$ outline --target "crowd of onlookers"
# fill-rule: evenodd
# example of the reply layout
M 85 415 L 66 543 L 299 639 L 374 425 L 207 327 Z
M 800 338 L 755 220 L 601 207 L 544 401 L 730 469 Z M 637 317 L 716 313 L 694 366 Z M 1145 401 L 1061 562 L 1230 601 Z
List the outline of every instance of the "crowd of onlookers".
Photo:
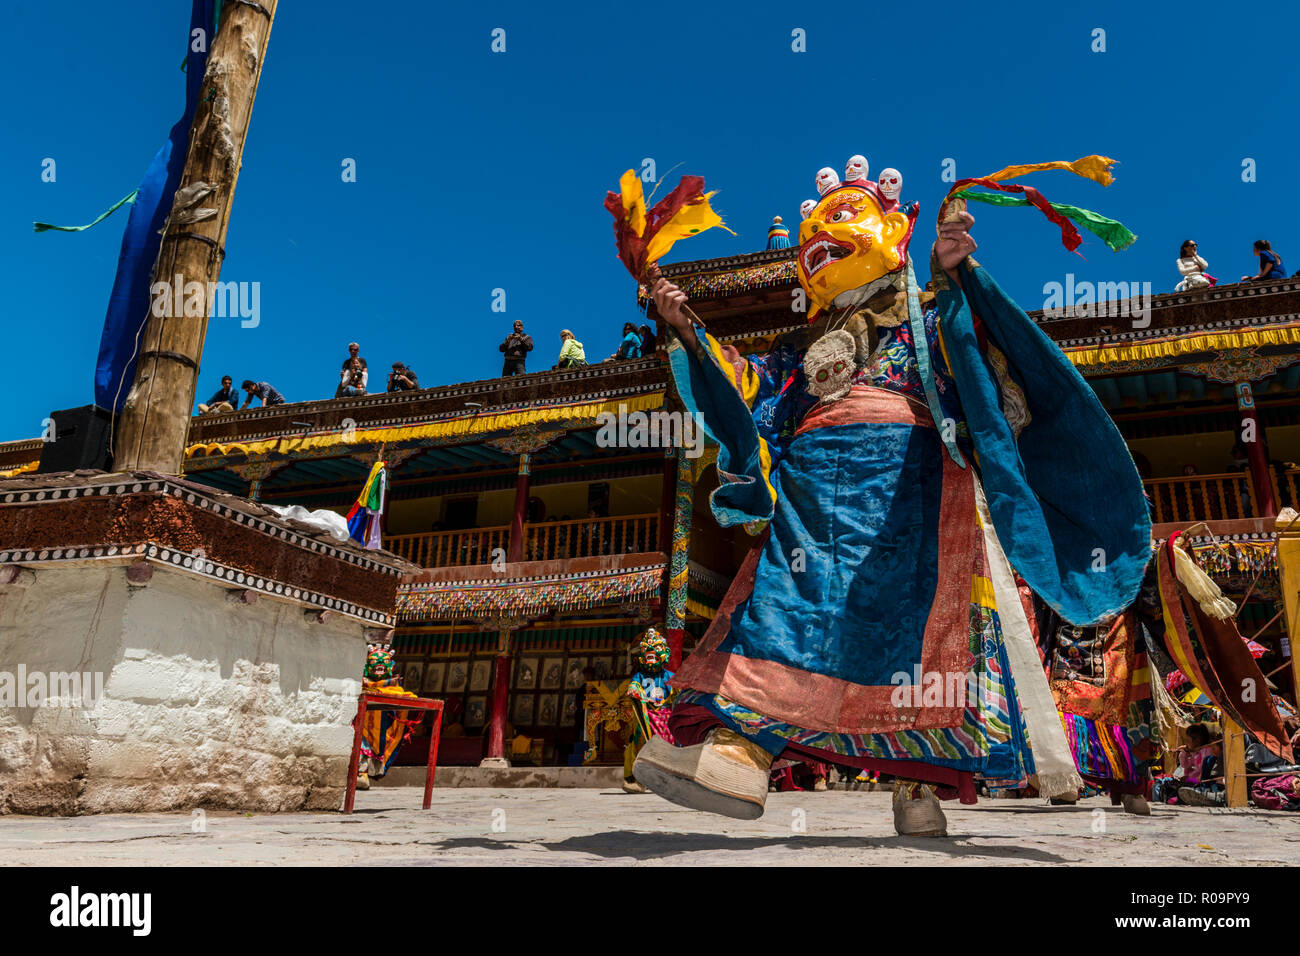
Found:
M 1189 238 L 1181 245 L 1177 266 L 1182 278 L 1173 291 L 1182 292 L 1216 285 L 1218 280 L 1208 273 L 1209 262 L 1199 254 L 1197 243 Z M 1280 255 L 1273 251 L 1269 241 L 1261 239 L 1253 243 L 1253 254 L 1259 257 L 1259 267 L 1256 274 L 1242 276 L 1240 281 L 1274 281 L 1288 277 Z M 1300 270 L 1295 274 L 1300 275 Z
M 620 347 L 606 361 L 642 358 L 653 354 L 655 347 L 655 334 L 648 324 L 639 326 L 627 321 L 624 325 Z M 517 320 L 512 331 L 498 348 L 504 354 L 503 377 L 526 373 L 526 356 L 534 347 L 532 338 L 524 333 L 522 321 Z M 564 369 L 588 365 L 583 345 L 569 329 L 563 329 L 560 333 L 561 346 L 554 369 Z
M 265 407 L 286 403 L 284 396 L 267 381 L 245 380 L 237 391 L 230 376 L 224 376 L 219 391 L 198 406 L 200 414 L 229 412 L 248 408 L 255 399 L 261 399 Z M 366 359 L 361 357 L 359 343 L 353 342 L 348 345 L 349 357 L 342 362 L 334 398 L 365 396 L 371 392 Z M 511 331 L 499 347 L 504 359 L 502 376 L 525 375 L 528 353 L 534 349 L 533 338 L 525 333 L 523 321 L 516 320 Z M 649 325 L 626 322 L 619 347 L 606 361 L 635 359 L 653 355 L 655 347 L 655 334 Z M 583 346 L 569 329 L 560 332 L 561 347 L 553 369 L 567 369 L 588 365 Z M 391 393 L 420 389 L 417 373 L 402 362 L 393 362 L 387 380 L 386 391 Z M 245 394 L 241 405 L 240 390 Z
M 256 397 L 268 406 L 285 403 L 284 396 L 267 381 L 244 380 L 240 387 L 246 397 L 241 405 L 231 377 L 223 377 L 221 389 L 205 403 L 199 405 L 200 413 L 228 412 L 248 407 Z M 1216 285 L 1218 280 L 1208 272 L 1209 262 L 1199 254 L 1197 243 L 1189 238 L 1181 246 L 1177 266 L 1182 278 L 1174 290 L 1180 292 Z M 511 331 L 498 348 L 503 356 L 502 376 L 525 375 L 528 355 L 534 348 L 533 338 L 524 332 L 524 322 L 516 320 Z M 365 395 L 370 393 L 367 362 L 360 356 L 357 342 L 348 345 L 349 357 L 343 361 L 335 398 Z M 655 334 L 649 325 L 625 322 L 619 347 L 606 361 L 635 359 L 652 355 L 655 349 Z M 1281 256 L 1273 250 L 1269 241 L 1261 239 L 1253 243 L 1253 252 L 1259 259 L 1258 271 L 1252 275 L 1243 275 L 1240 281 L 1271 281 L 1287 277 Z M 560 349 L 553 369 L 567 369 L 588 365 L 583 345 L 569 329 L 560 331 Z M 388 376 L 386 392 L 419 389 L 417 374 L 402 362 L 394 362 Z

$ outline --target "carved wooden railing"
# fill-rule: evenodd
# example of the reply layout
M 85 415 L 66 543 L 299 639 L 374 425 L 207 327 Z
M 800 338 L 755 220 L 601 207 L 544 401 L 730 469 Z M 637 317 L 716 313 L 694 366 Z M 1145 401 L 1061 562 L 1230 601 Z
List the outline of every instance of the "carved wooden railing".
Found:
M 1300 510 L 1300 468 L 1288 468 L 1274 474 L 1274 488 L 1275 500 L 1278 508 L 1291 507 Z
M 658 549 L 659 514 L 639 514 L 592 519 L 530 523 L 525 526 L 523 559 L 527 561 L 561 559 L 653 551 Z
M 1250 473 L 1243 471 L 1230 473 L 1185 476 L 1144 480 L 1143 484 L 1152 499 L 1155 523 L 1203 520 L 1220 520 L 1258 517 L 1259 509 Z
M 494 549 L 500 549 L 501 555 L 508 551 L 510 529 L 508 525 L 465 530 L 384 536 L 383 544 L 386 549 L 422 567 L 450 567 L 492 563 Z
M 551 560 L 653 551 L 658 550 L 659 514 L 652 513 L 577 520 L 527 523 L 524 528 L 523 561 Z M 475 529 L 384 536 L 383 542 L 386 549 L 414 563 L 427 568 L 462 566 L 491 563 L 495 557 L 509 552 L 509 525 Z

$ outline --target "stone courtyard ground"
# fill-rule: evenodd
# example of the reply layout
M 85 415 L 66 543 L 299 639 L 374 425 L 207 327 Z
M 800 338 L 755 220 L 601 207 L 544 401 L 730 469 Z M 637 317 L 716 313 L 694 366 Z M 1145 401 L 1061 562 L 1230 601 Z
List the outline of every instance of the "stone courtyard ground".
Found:
M 997 865 L 1280 866 L 1300 863 L 1300 817 L 1280 812 L 1156 806 L 1148 819 L 1126 815 L 1103 798 L 1084 799 L 1077 807 L 1052 808 L 1037 800 L 982 800 L 975 808 L 946 802 L 950 836 L 946 839 L 905 838 L 893 833 L 888 792 L 771 793 L 765 816 L 749 823 L 684 810 L 652 796 L 593 789 L 435 789 L 431 811 L 420 811 L 420 788 L 388 787 L 358 794 L 355 813 L 246 814 L 214 811 L 66 817 L 0 816 L 0 861 L 8 865 L 133 866 L 210 865 L 665 865 Z

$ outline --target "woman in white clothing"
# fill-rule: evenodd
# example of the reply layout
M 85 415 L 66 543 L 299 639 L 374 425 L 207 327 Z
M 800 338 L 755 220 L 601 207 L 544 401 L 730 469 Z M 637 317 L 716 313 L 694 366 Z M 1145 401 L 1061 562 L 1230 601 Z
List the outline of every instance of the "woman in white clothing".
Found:
M 1178 268 L 1183 278 L 1175 288 L 1176 293 L 1211 286 L 1216 283 L 1213 278 L 1206 275 L 1205 271 L 1208 267 L 1208 262 L 1197 254 L 1197 244 L 1192 240 L 1187 240 L 1182 245 L 1177 263 Z

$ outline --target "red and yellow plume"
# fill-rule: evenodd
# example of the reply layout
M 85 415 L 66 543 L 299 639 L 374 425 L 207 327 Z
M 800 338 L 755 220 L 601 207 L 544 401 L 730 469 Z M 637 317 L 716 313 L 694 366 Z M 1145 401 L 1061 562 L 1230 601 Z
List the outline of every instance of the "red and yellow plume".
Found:
M 678 185 L 652 208 L 647 211 L 641 180 L 634 170 L 628 169 L 620 179 L 620 193 L 608 192 L 604 204 L 616 220 L 614 226 L 618 256 L 637 282 L 644 283 L 646 270 L 669 252 L 676 241 L 693 236 L 716 226 L 730 231 L 709 203 L 715 192 L 704 192 L 704 180 L 697 176 L 683 176 Z

